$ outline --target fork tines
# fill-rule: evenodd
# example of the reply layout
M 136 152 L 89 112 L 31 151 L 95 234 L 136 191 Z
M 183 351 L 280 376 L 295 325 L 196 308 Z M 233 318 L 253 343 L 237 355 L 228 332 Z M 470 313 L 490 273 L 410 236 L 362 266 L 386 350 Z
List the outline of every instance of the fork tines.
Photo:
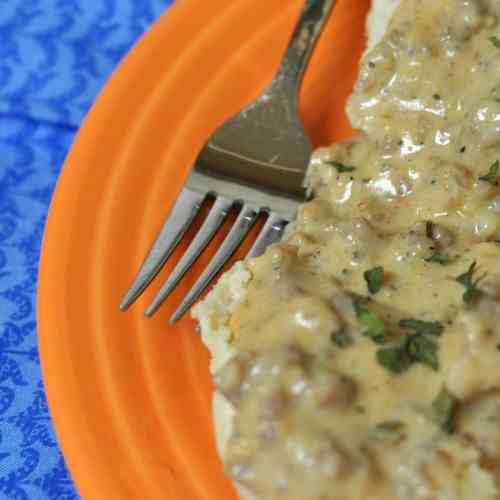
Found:
M 246 257 L 254 257 L 260 255 L 268 245 L 280 240 L 287 221 L 282 216 L 247 203 L 239 203 L 224 196 L 216 195 L 213 204 L 201 226 L 188 248 L 146 310 L 146 316 L 152 316 L 162 303 L 172 292 L 181 279 L 211 241 L 233 207 L 239 205 L 239 213 L 224 241 L 170 319 L 171 324 L 176 322 L 197 300 L 211 281 L 239 246 L 254 224 L 260 212 L 267 211 L 268 218 Z M 209 193 L 203 194 L 185 187 L 179 195 L 150 251 L 120 306 L 121 311 L 127 309 L 141 294 L 158 273 L 181 240 L 196 216 Z

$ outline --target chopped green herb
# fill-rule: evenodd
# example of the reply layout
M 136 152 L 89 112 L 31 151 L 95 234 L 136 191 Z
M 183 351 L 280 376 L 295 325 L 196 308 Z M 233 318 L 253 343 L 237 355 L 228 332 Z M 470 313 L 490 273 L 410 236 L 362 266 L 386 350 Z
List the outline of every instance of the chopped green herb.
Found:
M 384 275 L 384 269 L 381 265 L 374 268 L 364 272 L 364 278 L 367 284 L 367 288 L 371 294 L 375 294 L 381 289 L 383 281 Z
M 450 258 L 448 254 L 446 253 L 438 252 L 434 252 L 431 256 L 431 257 L 425 259 L 426 262 L 437 263 L 444 265 L 448 264 L 450 262 Z
M 429 322 L 420 320 L 412 319 L 403 319 L 399 321 L 399 326 L 404 329 L 414 330 L 413 331 L 418 334 L 425 334 L 437 336 L 441 335 L 444 329 L 443 325 L 439 322 Z
M 453 416 L 457 401 L 448 391 L 447 389 L 443 387 L 439 394 L 434 400 L 432 404 L 433 415 L 436 423 L 444 430 L 449 433 L 453 433 L 454 427 Z
M 351 172 L 356 170 L 356 167 L 347 165 L 344 165 L 343 163 L 336 161 L 327 161 L 326 163 L 332 166 L 336 169 L 338 173 L 342 173 Z
M 467 287 L 470 287 L 472 283 L 472 278 L 474 273 L 476 269 L 477 262 L 473 261 L 470 266 L 468 270 L 464 273 L 460 275 L 456 278 L 456 281 L 463 285 Z
M 438 344 L 426 335 L 440 336 L 444 329 L 443 325 L 438 322 L 427 322 L 419 320 L 409 319 L 404 319 L 399 322 L 400 327 L 406 329 L 412 330 L 416 333 L 407 336 L 402 344 L 378 350 L 376 355 L 379 363 L 389 370 L 396 373 L 400 373 L 408 369 L 414 363 L 420 363 L 429 366 L 436 371 L 439 369 L 438 350 Z
M 368 309 L 363 303 L 356 303 L 355 308 L 358 320 L 365 328 L 361 335 L 371 338 L 376 344 L 383 344 L 388 340 L 389 334 L 386 329 L 384 322 L 373 312 Z
M 403 422 L 398 420 L 386 420 L 388 421 L 383 421 L 376 425 L 370 430 L 369 434 L 369 438 L 373 440 L 380 441 L 380 440 L 387 441 L 399 441 L 406 438 L 405 433 L 404 435 L 405 426 Z
M 438 345 L 432 340 L 422 335 L 416 334 L 408 337 L 407 340 L 407 353 L 412 361 L 421 363 L 429 366 L 436 371 L 439 369 L 439 363 L 437 355 Z
M 491 36 L 487 39 L 497 48 L 500 48 L 500 39 L 496 36 Z
M 340 348 L 345 348 L 350 346 L 353 342 L 353 340 L 351 336 L 347 331 L 343 330 L 342 330 L 338 332 L 337 332 L 332 335 L 332 340 L 335 345 Z
M 500 169 L 500 161 L 498 160 L 491 165 L 489 169 L 488 174 L 479 177 L 479 181 L 480 180 L 488 182 L 493 185 L 497 185 L 498 183 L 497 179 L 497 175 Z
M 410 366 L 411 362 L 404 347 L 400 346 L 391 347 L 379 349 L 376 354 L 377 360 L 382 366 L 391 371 L 398 374 L 403 372 L 407 370 Z
M 477 287 L 478 284 L 486 275 L 481 276 L 474 281 L 474 275 L 476 271 L 476 261 L 474 261 L 466 272 L 460 275 L 456 279 L 456 281 L 464 286 L 466 290 L 463 295 L 463 300 L 465 303 L 469 303 L 473 302 L 478 299 L 481 295 L 481 291 Z
M 377 425 L 375 429 L 383 431 L 396 432 L 401 430 L 404 426 L 403 422 L 396 420 L 392 420 L 394 421 L 385 421 Z
M 463 297 L 463 301 L 467 303 L 471 303 L 478 299 L 481 295 L 481 291 L 476 288 L 471 287 L 464 292 Z

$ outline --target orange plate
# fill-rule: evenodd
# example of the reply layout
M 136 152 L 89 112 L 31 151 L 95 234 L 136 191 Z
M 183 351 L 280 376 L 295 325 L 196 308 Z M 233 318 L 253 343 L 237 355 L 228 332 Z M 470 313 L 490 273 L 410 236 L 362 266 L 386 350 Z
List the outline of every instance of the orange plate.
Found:
M 200 260 L 171 300 L 152 321 L 141 315 L 159 281 L 125 314 L 118 312 L 118 303 L 143 258 L 203 141 L 222 120 L 258 94 L 274 72 L 304 0 L 178 0 L 141 40 L 118 69 L 86 119 L 64 167 L 52 204 L 43 245 L 38 302 L 40 347 L 48 397 L 60 442 L 77 485 L 84 499 L 236 499 L 216 453 L 211 418 L 212 385 L 208 370 L 208 355 L 188 317 L 172 329 L 165 320 L 208 260 Z M 303 86 L 301 105 L 305 122 L 317 146 L 347 136 L 350 132 L 343 109 L 357 72 L 357 63 L 364 44 L 364 22 L 369 0 L 340 0 L 315 52 Z

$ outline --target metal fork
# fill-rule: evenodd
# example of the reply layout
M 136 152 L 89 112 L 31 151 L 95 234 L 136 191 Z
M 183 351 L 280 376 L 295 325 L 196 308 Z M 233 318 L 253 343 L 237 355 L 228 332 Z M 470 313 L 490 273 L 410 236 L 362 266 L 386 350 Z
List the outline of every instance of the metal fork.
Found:
M 239 213 L 230 231 L 212 259 L 170 319 L 171 324 L 177 321 L 199 297 L 217 273 L 236 250 L 262 212 L 269 215 L 246 258 L 261 255 L 267 246 L 281 239 L 285 225 L 294 218 L 298 204 L 306 198 L 304 177 L 313 148 L 298 115 L 298 93 L 304 71 L 316 41 L 334 5 L 336 0 L 307 0 L 281 64 L 273 80 L 260 97 L 237 114 L 229 119 L 212 134 L 198 156 L 184 186 L 143 264 L 120 305 L 121 310 L 126 310 L 153 280 L 182 238 L 206 199 L 212 197 L 214 203 L 194 239 L 146 311 L 146 316 L 151 316 L 172 291 L 186 272 L 210 242 L 233 207 L 239 207 Z

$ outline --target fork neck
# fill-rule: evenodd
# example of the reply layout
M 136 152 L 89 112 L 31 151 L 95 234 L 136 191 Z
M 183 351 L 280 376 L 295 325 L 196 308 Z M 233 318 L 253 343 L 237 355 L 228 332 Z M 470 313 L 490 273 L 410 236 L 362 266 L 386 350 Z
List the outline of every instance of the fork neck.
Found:
M 335 0 L 306 0 L 299 19 L 279 68 L 270 86 L 270 92 L 294 92 L 297 94 L 301 83 L 304 72 L 311 55 L 316 42 L 330 14 L 335 3 Z

